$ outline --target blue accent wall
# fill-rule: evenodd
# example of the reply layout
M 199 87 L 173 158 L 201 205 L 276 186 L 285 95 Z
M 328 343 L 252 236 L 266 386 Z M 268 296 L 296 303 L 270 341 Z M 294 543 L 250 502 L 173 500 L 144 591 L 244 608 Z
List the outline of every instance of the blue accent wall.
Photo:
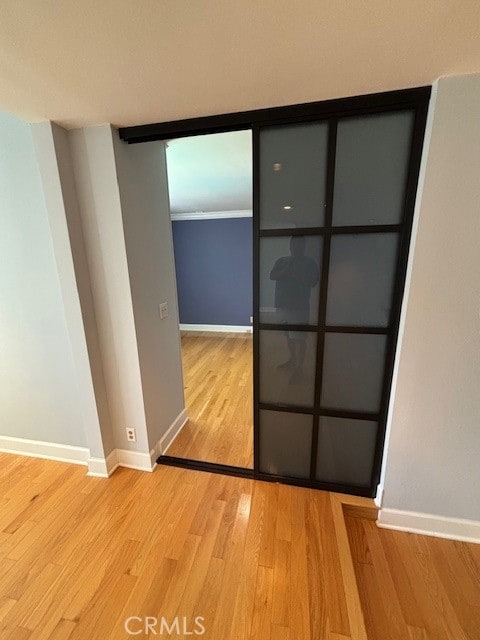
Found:
M 249 325 L 252 312 L 252 218 L 217 219 L 173 221 L 172 225 L 179 306 L 180 323 L 189 324 Z

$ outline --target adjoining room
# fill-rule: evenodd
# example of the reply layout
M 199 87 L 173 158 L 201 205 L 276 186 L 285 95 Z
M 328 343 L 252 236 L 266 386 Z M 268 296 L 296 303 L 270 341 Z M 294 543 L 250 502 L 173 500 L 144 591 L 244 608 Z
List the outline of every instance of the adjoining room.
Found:
M 168 141 L 166 153 L 181 337 L 183 370 L 186 403 L 189 419 L 166 453 L 171 456 L 251 469 L 253 465 L 252 262 L 252 153 L 251 130 L 187 137 Z

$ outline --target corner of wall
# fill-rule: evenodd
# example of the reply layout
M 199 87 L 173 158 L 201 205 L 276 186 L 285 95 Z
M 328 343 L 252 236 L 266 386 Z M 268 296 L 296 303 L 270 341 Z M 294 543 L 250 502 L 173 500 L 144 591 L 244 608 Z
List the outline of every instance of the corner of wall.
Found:
M 156 449 L 157 443 L 179 418 L 185 407 L 178 318 L 178 307 L 166 167 L 165 149 L 163 142 L 155 142 L 138 145 L 128 145 L 120 140 L 116 131 L 112 129 L 115 166 L 117 177 L 129 282 L 136 336 L 136 344 L 140 373 L 148 442 L 151 450 Z M 168 302 L 168 317 L 161 319 L 159 313 L 160 302 Z
M 122 216 L 122 209 L 114 147 L 114 131 L 110 125 L 90 127 L 68 133 L 85 244 L 86 260 L 90 274 L 93 305 L 98 331 L 98 352 L 105 383 L 105 396 L 108 400 L 115 449 L 148 454 L 148 440 L 134 320 Z M 137 433 L 137 443 L 127 442 L 126 427 L 133 427 Z
M 480 538 L 479 509 L 476 488 L 480 481 L 478 458 L 480 454 L 478 434 L 479 397 L 477 388 L 480 370 L 477 354 L 480 346 L 478 328 L 478 244 L 480 240 L 478 220 L 480 149 L 480 123 L 477 106 L 480 98 L 480 74 L 444 77 L 434 84 L 429 112 L 418 192 L 399 343 L 396 356 L 384 460 L 381 481 L 386 491 L 379 517 L 379 526 L 443 537 L 477 542 Z
M 392 378 L 384 445 L 384 450 L 380 477 L 375 502 L 378 507 L 382 506 L 384 498 L 386 469 L 387 470 L 390 439 L 393 422 L 393 417 L 399 368 L 401 357 L 411 282 L 415 257 L 415 245 L 417 236 L 425 178 L 433 127 L 438 86 L 438 79 L 433 85 L 428 110 L 421 161 L 415 203 L 406 274 L 399 326 L 393 373 Z
M 53 246 L 60 284 L 65 314 L 76 372 L 85 436 L 90 450 L 96 455 L 103 456 L 105 451 L 88 351 L 87 338 L 83 322 L 82 303 L 77 285 L 79 264 L 75 264 L 70 225 L 78 213 L 75 192 L 67 190 L 66 175 L 71 169 L 71 159 L 67 148 L 58 148 L 58 137 L 64 130 L 48 121 L 31 125 L 32 135 L 42 182 Z M 83 238 L 79 237 L 74 240 L 81 246 Z

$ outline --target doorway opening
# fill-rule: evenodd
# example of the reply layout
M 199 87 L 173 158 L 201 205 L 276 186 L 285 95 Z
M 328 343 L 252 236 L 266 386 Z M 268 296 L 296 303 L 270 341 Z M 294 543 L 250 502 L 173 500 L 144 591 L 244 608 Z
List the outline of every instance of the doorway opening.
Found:
M 185 398 L 189 419 L 168 449 L 167 455 L 175 458 L 253 470 L 253 350 L 252 343 L 253 299 L 252 150 L 251 130 L 237 131 L 172 139 L 167 142 L 166 156 L 178 299 Z
M 185 458 L 159 457 L 159 462 L 250 476 L 266 480 L 374 497 L 380 478 L 417 185 L 431 87 L 422 87 L 385 93 L 129 128 L 120 131 L 123 140 L 133 143 L 248 130 L 252 132 L 253 182 L 253 420 L 254 464 L 252 469 L 202 461 L 187 465 Z M 223 405 L 220 399 L 212 418 Z

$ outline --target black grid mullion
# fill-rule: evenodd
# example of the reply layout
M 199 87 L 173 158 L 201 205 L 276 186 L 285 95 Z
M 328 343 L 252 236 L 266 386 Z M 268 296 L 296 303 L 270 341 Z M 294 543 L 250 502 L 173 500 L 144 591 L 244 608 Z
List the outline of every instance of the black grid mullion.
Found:
M 360 326 L 334 325 L 325 325 L 324 330 L 330 333 L 341 333 L 368 334 L 389 335 L 392 331 L 391 327 Z
M 312 407 L 306 407 L 294 405 L 284 404 L 285 405 L 274 403 L 260 402 L 258 407 L 262 410 L 266 410 L 284 412 L 292 413 L 305 414 L 312 415 L 313 410 Z
M 260 229 L 259 232 L 260 237 L 280 237 L 303 236 L 309 236 L 313 235 L 322 236 L 350 234 L 394 233 L 402 231 L 404 224 L 389 224 L 385 225 L 362 225 L 329 227 L 326 225 L 322 227 L 307 227 Z
M 361 420 L 378 421 L 380 417 L 380 413 L 351 410 L 320 408 L 318 412 L 319 416 L 356 419 Z M 310 407 L 306 407 L 298 405 L 283 404 L 264 402 L 260 402 L 258 407 L 262 410 L 266 410 L 307 415 L 312 415 L 313 409 Z
M 317 325 L 294 324 L 276 323 L 266 323 L 260 322 L 258 327 L 262 330 L 275 331 L 279 331 L 283 332 L 287 331 L 310 332 L 316 333 L 317 329 Z
M 385 327 L 365 326 L 359 325 L 355 326 L 349 325 L 334 325 L 312 324 L 297 324 L 275 323 L 267 323 L 259 321 L 259 330 L 278 331 L 293 331 L 318 333 L 318 331 L 333 333 L 375 334 L 382 335 L 389 335 L 392 331 L 391 327 Z
M 347 409 L 334 409 L 323 407 L 318 411 L 320 416 L 363 420 L 378 421 L 380 417 L 380 413 L 372 412 L 359 411 Z
M 361 225 L 339 226 L 332 227 L 330 231 L 332 235 L 351 234 L 360 234 L 383 233 L 393 233 L 401 231 L 403 224 L 377 224 L 375 225 Z
M 260 229 L 260 128 L 253 126 L 252 131 L 252 173 L 253 195 L 253 298 L 253 393 L 254 469 L 255 474 L 260 472 L 260 347 Z
M 323 360 L 327 303 L 328 280 L 330 257 L 330 233 L 332 225 L 336 146 L 338 120 L 334 118 L 329 121 L 328 148 L 327 155 L 326 197 L 325 212 L 325 233 L 323 242 L 321 282 L 319 296 L 317 339 L 316 370 L 315 381 L 314 420 L 312 434 L 310 469 L 310 478 L 315 480 L 318 443 L 319 421 L 319 412 L 321 404 L 321 393 L 323 370 Z
M 283 228 L 265 229 L 261 229 L 259 232 L 260 237 L 282 237 L 303 236 L 307 236 L 316 235 L 314 236 L 324 235 L 326 231 L 324 227 L 298 227 L 294 228 Z

